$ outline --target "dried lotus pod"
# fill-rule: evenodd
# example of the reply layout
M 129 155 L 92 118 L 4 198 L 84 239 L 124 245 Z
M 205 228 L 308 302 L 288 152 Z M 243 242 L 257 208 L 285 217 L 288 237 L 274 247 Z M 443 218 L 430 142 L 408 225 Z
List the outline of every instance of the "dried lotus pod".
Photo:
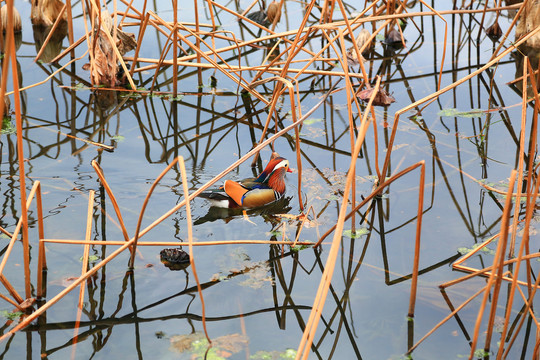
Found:
M 356 38 L 356 43 L 358 47 L 358 49 L 363 52 L 361 53 L 363 54 L 368 53 L 373 44 L 370 40 L 371 34 L 369 30 L 365 29 L 363 29 L 358 35 Z M 365 44 L 365 48 L 362 50 L 362 48 Z
M 502 35 L 502 30 L 500 27 L 499 23 L 496 20 L 491 26 L 486 29 L 486 33 L 489 38 L 495 41 L 499 39 Z
M 275 19 L 276 24 L 280 21 L 281 13 L 281 8 L 280 4 L 276 1 L 274 0 L 268 5 L 267 10 L 267 19 L 269 23 L 273 24 Z
M 31 19 L 32 24 L 37 25 L 48 26 L 52 26 L 58 17 L 62 16 L 62 21 L 67 21 L 67 11 L 60 12 L 63 8 L 64 4 L 59 0 L 32 0 Z
M 176 248 L 169 248 L 161 250 L 160 255 L 160 261 L 167 267 L 171 270 L 181 270 L 185 268 L 190 265 L 190 258 L 188 253 L 180 249 Z
M 13 29 L 15 33 L 18 33 L 22 31 L 22 24 L 21 17 L 19 13 L 15 7 L 13 7 Z M 0 14 L 3 33 L 4 31 L 5 33 L 8 20 L 8 9 L 7 5 L 3 5 L 0 10 Z
M 385 43 L 390 44 L 401 43 L 402 41 L 400 33 L 397 30 L 393 29 L 387 34 L 387 35 L 385 39 Z

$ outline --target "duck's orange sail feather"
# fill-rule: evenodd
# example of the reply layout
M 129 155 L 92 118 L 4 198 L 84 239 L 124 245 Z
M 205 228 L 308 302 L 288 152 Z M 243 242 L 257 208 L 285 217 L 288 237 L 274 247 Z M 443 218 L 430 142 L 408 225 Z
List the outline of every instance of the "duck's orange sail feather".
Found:
M 226 194 L 232 198 L 239 206 L 242 206 L 243 199 L 242 199 L 245 193 L 249 191 L 249 190 L 244 187 L 239 183 L 231 180 L 226 180 L 224 183 L 223 187 Z

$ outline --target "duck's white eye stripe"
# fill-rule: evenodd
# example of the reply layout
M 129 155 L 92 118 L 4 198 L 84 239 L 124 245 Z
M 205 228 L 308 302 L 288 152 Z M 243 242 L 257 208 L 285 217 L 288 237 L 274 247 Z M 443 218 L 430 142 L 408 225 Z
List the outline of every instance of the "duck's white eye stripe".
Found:
M 288 160 L 284 160 L 280 162 L 274 167 L 274 170 L 279 168 L 288 166 Z

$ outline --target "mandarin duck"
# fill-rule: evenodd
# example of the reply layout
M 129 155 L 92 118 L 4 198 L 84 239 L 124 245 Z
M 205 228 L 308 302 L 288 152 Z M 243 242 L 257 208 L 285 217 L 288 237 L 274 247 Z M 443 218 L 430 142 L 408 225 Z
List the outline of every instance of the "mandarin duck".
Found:
M 286 172 L 292 172 L 287 159 L 277 156 L 273 156 L 262 173 L 256 178 L 250 178 L 242 180 L 238 182 L 231 180 L 226 180 L 223 186 L 218 189 L 210 190 L 202 192 L 199 196 L 207 199 L 211 202 L 212 206 L 226 208 L 254 208 L 266 205 L 278 200 L 283 197 L 286 188 L 284 179 Z

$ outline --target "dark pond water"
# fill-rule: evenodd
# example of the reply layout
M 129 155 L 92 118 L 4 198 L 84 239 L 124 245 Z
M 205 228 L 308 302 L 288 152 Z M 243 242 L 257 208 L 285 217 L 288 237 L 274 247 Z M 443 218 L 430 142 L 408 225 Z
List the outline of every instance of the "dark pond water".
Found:
M 521 63 L 517 56 L 504 58 L 499 65 L 444 94 L 424 109 L 422 118 L 410 119 L 412 112 L 402 116 L 392 154 L 391 174 L 424 159 L 427 165 L 417 308 L 414 322 L 407 321 L 418 195 L 418 171 L 394 182 L 362 225 L 357 215 L 354 226 L 369 228 L 369 234 L 354 239 L 344 236 L 330 290 L 309 359 L 401 359 L 409 347 L 451 311 L 437 285 L 463 275 L 451 270 L 450 263 L 458 258 L 460 248 L 469 248 L 495 234 L 500 228 L 501 198 L 487 193 L 458 170 L 503 187 L 517 160 L 521 110 L 521 90 L 506 83 L 514 79 Z M 37 179 L 42 183 L 46 239 L 84 239 L 89 190 L 96 190 L 91 239 L 123 240 L 116 218 L 90 161 L 98 161 L 119 203 L 130 236 L 134 235 L 138 214 L 151 183 L 176 156 L 185 157 L 189 189 L 195 190 L 249 151 L 262 134 L 258 118 L 248 118 L 236 85 L 223 74 L 209 70 L 201 71 L 201 86 L 195 68 L 180 68 L 182 98 L 175 102 L 156 96 L 127 96 L 123 93 L 96 93 L 79 86 L 89 83 L 89 73 L 82 69 L 84 58 L 43 84 L 23 92 L 24 148 L 28 190 Z M 98 271 L 87 284 L 80 324 L 76 328 L 78 291 L 71 292 L 31 326 L 0 343 L 1 358 L 102 359 L 122 358 L 169 359 L 203 358 L 205 350 L 201 304 L 192 270 L 171 271 L 159 262 L 160 246 L 139 246 L 134 271 L 128 269 L 129 252 L 124 253 Z M 198 279 L 202 283 L 208 333 L 219 346 L 210 351 L 208 358 L 258 359 L 294 357 L 311 309 L 329 249 L 329 239 L 321 248 L 296 251 L 274 245 L 232 244 L 194 248 Z M 312 115 L 312 121 L 301 129 L 303 178 L 302 189 L 306 204 L 314 208 L 318 225 L 302 229 L 301 240 L 314 242 L 336 222 L 351 151 L 345 92 L 337 92 Z M 378 145 L 385 149 L 396 111 L 436 91 L 444 44 L 444 23 L 437 17 L 416 18 L 404 31 L 407 47 L 393 51 L 382 45 L 380 37 L 365 66 L 372 76 L 381 75 L 385 87 L 397 99 L 393 105 L 377 108 Z M 294 239 L 299 222 L 278 217 L 272 213 L 300 215 L 297 175 L 287 176 L 287 200 L 275 208 L 250 214 L 248 222 L 242 215 L 207 217 L 209 204 L 199 197 L 192 202 L 195 241 L 274 240 L 277 230 Z M 476 42 L 480 15 L 447 16 L 448 34 L 441 86 L 446 86 L 487 63 L 496 45 L 484 35 Z M 476 299 L 460 313 L 463 328 L 452 318 L 413 353 L 413 359 L 466 358 L 480 300 Z M 12 232 L 20 215 L 16 134 L 0 134 L 2 226 Z M 81 273 L 82 245 L 47 244 L 47 300 L 53 297 Z M 29 19 L 30 3 L 15 1 L 23 19 L 22 43 L 17 53 L 23 87 L 43 80 L 59 66 L 33 62 L 37 48 Z M 145 212 L 144 227 L 182 200 L 181 174 L 175 166 L 159 184 Z M 369 195 L 375 176 L 375 162 L 384 160 L 385 151 L 375 160 L 373 131 L 370 127 L 357 169 L 357 197 Z M 182 208 L 143 237 L 145 241 L 187 241 L 186 211 Z M 317 103 L 337 78 L 307 75 L 300 78 L 303 113 Z M 16 245 L 4 273 L 19 291 L 23 291 L 21 243 Z M 145 35 L 140 58 L 158 58 L 166 38 L 149 27 Z M 455 306 L 473 294 L 486 280 L 472 279 L 447 291 Z M 303 13 L 300 3 L 286 1 L 286 11 L 277 31 L 297 28 Z M 297 168 L 293 131 L 275 142 L 275 149 Z M 254 36 L 224 12 L 217 13 L 222 28 L 246 39 Z M 30 209 L 33 280 L 37 263 L 37 229 L 35 208 Z M 151 3 L 148 8 L 170 22 L 173 18 L 171 3 Z M 91 267 L 118 247 L 91 246 Z M 73 4 L 75 40 L 84 34 L 80 3 Z M 114 146 L 114 153 L 102 152 L 65 134 Z M 159 91 L 172 92 L 170 67 L 158 77 Z M 226 177 L 237 179 L 254 176 L 248 161 Z M 253 66 L 265 58 L 264 50 L 254 49 L 241 60 Z M 138 85 L 149 90 L 154 72 L 150 70 L 135 75 Z M 181 4 L 180 20 L 194 22 L 193 3 Z M 518 340 L 514 359 L 533 348 L 524 334 Z M 493 261 L 489 252 L 468 261 L 477 268 Z M 279 115 L 284 126 L 290 124 L 288 99 L 284 99 Z M 267 163 L 272 150 L 264 148 L 257 172 Z M 210 23 L 208 9 L 199 3 L 201 22 Z M 467 113 L 473 109 L 501 109 L 488 115 Z M 272 84 L 257 89 L 270 99 Z M 312 50 L 320 49 L 321 37 L 310 40 Z M 504 31 L 508 28 L 507 11 L 499 20 Z M 0 322 L 2 334 L 10 329 L 7 318 Z M 456 109 L 466 114 L 444 116 L 447 109 Z M 451 9 L 451 2 L 437 3 L 438 10 Z M 209 86 L 212 74 L 217 78 L 217 92 Z M 0 310 L 13 311 L 10 303 L 0 302 Z M 85 43 L 76 49 L 77 56 L 84 55 Z M 425 10 L 418 3 L 409 12 Z M 495 16 L 488 13 L 486 23 L 491 24 Z M 249 1 L 240 1 L 239 8 L 247 8 Z M 267 116 L 264 110 L 258 117 L 263 123 Z M 255 110 L 265 109 L 257 102 Z

